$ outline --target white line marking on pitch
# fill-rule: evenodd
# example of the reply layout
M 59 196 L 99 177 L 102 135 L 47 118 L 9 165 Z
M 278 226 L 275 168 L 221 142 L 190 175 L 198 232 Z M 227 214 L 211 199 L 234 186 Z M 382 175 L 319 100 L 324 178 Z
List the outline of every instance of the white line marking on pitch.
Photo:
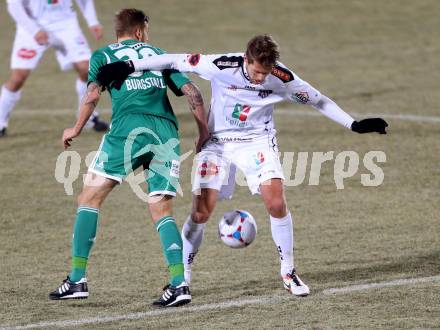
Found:
M 268 296 L 262 296 L 249 299 L 244 299 L 233 301 L 218 303 L 199 305 L 174 309 L 163 309 L 144 312 L 131 313 L 120 315 L 96 317 L 74 320 L 49 321 L 19 326 L 0 326 L 1 330 L 13 330 L 39 328 L 56 327 L 69 327 L 100 323 L 114 322 L 126 320 L 131 320 L 164 315 L 169 314 L 185 313 L 224 309 L 234 307 L 240 307 L 248 305 L 267 305 L 282 301 L 294 299 L 286 293 L 281 296 L 276 295 Z M 339 294 L 344 294 L 359 291 L 414 284 L 425 283 L 430 283 L 440 281 L 440 275 L 430 277 L 399 279 L 390 281 L 347 286 L 343 287 L 326 289 L 316 294 L 311 297 L 328 296 Z
M 340 294 L 364 290 L 382 288 L 386 287 L 399 286 L 409 284 L 427 283 L 431 282 L 440 281 L 440 275 L 435 276 L 419 278 L 399 279 L 386 282 L 370 283 L 368 284 L 354 285 L 338 288 L 332 288 L 323 290 L 321 294 L 328 295 L 335 294 L 342 293 Z
M 41 109 L 18 109 L 13 112 L 13 116 L 17 115 L 18 116 L 30 116 L 37 115 L 37 116 L 41 115 L 45 116 L 64 115 L 73 115 L 77 114 L 75 109 L 49 109 L 45 110 Z M 98 113 L 105 114 L 109 114 L 111 113 L 111 109 L 98 109 Z
M 354 113 L 350 112 L 350 115 L 360 118 L 367 117 L 381 117 L 387 119 L 392 119 L 397 120 L 419 122 L 436 123 L 440 123 L 440 116 L 411 115 L 413 114 L 397 114 L 375 113 Z M 13 115 L 21 116 L 42 115 L 65 115 L 74 114 L 76 110 L 70 109 L 44 110 L 34 109 L 36 110 L 26 109 L 21 109 L 14 112 Z M 291 116 L 313 116 L 311 117 L 320 116 L 324 116 L 318 111 L 297 110 L 293 109 L 277 109 L 274 111 L 275 117 L 277 113 Z M 99 113 L 110 114 L 112 110 L 108 109 L 99 109 Z

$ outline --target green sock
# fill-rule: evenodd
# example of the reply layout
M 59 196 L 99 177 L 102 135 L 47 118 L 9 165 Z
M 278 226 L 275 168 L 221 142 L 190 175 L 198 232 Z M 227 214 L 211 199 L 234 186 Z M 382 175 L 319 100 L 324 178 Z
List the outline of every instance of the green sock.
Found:
M 168 266 L 170 277 L 170 284 L 174 286 L 178 285 L 184 281 L 184 273 L 182 249 L 183 244 L 182 241 L 181 236 L 175 222 L 174 218 L 171 216 L 167 216 L 160 219 L 156 224 L 156 228 L 159 234 L 161 242 L 164 255 Z
M 97 209 L 85 206 L 80 206 L 77 210 L 77 214 L 73 230 L 72 247 L 72 268 L 69 277 L 71 281 L 76 282 L 85 277 L 88 258 L 95 239 L 98 220 L 99 210 Z

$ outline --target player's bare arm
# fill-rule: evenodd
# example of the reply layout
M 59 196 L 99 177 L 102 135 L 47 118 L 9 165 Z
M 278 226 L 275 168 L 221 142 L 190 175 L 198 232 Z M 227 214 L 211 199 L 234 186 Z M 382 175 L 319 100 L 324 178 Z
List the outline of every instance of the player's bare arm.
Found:
M 199 152 L 204 144 L 209 138 L 209 132 L 205 110 L 204 102 L 200 90 L 197 86 L 192 83 L 188 83 L 182 86 L 181 91 L 186 95 L 189 105 L 198 127 L 199 133 L 199 137 L 196 143 L 196 152 Z
M 96 40 L 100 40 L 103 36 L 103 28 L 101 24 L 99 22 L 97 16 L 96 11 L 93 0 L 76 0 L 77 4 L 81 12 L 89 27 L 89 29 L 91 33 Z
M 65 150 L 70 147 L 72 139 L 78 136 L 89 119 L 91 115 L 96 107 L 99 101 L 101 92 L 101 87 L 93 82 L 88 85 L 87 91 L 84 97 L 80 106 L 80 112 L 76 123 L 74 127 L 68 128 L 64 130 L 62 139 Z

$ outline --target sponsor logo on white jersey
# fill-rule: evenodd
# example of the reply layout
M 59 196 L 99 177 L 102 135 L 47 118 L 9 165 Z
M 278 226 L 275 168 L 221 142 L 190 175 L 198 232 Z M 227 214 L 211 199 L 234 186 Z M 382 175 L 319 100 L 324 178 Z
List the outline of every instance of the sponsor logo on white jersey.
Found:
M 241 128 L 246 127 L 249 125 L 247 121 L 251 108 L 249 105 L 244 105 L 237 103 L 234 107 L 232 112 L 231 117 L 226 117 L 226 119 L 229 123 L 231 125 L 241 127 Z

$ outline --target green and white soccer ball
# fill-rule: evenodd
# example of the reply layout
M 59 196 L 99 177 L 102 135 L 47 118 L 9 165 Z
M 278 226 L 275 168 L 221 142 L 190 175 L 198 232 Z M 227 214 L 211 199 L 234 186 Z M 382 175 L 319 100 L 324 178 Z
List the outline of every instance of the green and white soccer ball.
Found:
M 219 222 L 218 228 L 218 232 L 219 236 L 223 243 L 232 248 L 242 248 L 247 246 L 253 242 L 256 236 L 257 232 L 257 225 L 253 216 L 249 212 L 242 210 L 233 210 L 225 213 L 222 217 Z

